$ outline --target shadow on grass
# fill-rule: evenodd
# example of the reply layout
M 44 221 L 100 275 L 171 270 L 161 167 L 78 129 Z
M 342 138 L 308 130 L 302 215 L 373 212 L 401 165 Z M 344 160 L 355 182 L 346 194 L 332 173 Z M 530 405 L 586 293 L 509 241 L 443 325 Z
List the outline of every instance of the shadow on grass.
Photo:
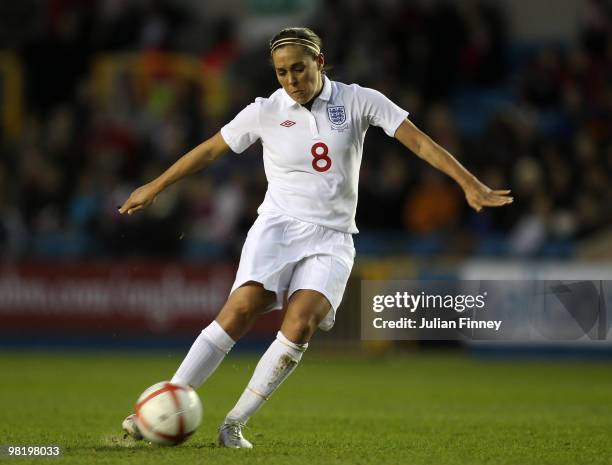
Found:
M 175 446 L 163 446 L 154 444 L 144 441 L 136 441 L 130 438 L 126 438 L 122 435 L 110 435 L 102 438 L 101 442 L 102 444 L 93 448 L 97 452 L 109 452 L 131 450 L 148 450 L 152 451 L 169 450 L 178 450 L 182 449 L 194 451 L 193 450 L 213 449 L 218 447 L 214 442 L 204 443 L 192 442 L 188 442 Z M 80 448 L 72 448 L 76 449 Z

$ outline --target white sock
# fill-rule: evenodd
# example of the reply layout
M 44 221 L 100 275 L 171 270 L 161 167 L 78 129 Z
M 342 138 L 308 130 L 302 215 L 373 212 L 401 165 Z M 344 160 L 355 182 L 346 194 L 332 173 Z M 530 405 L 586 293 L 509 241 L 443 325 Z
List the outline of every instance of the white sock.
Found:
M 225 421 L 245 423 L 257 411 L 276 389 L 294 370 L 309 344 L 296 344 L 290 341 L 279 331 L 275 340 L 261 358 L 247 387 L 232 410 L 228 414 Z
M 195 341 L 175 374 L 172 378 L 171 382 L 173 382 L 191 385 L 194 389 L 199 387 L 214 371 L 234 345 L 235 342 L 216 321 L 212 321 L 201 333 Z

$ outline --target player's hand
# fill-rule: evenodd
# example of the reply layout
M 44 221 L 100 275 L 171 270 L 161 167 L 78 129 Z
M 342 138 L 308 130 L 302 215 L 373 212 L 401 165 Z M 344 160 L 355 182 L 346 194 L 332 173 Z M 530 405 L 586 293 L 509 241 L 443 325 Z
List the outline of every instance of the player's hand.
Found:
M 513 202 L 513 197 L 510 196 L 510 190 L 493 190 L 476 179 L 464 188 L 466 199 L 469 205 L 479 213 L 483 207 L 498 207 L 510 204 Z
M 123 214 L 127 213 L 129 215 L 139 210 L 146 208 L 154 202 L 156 197 L 159 192 L 159 188 L 153 183 L 149 183 L 140 187 L 133 191 L 123 205 L 118 208 L 119 213 Z

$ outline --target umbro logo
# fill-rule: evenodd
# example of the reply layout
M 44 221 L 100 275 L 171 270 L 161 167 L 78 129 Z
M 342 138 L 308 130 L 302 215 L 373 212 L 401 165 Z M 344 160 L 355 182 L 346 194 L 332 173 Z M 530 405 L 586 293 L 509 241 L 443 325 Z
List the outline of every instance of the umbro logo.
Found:
M 290 127 L 296 124 L 296 122 L 290 120 L 286 120 L 279 124 L 282 126 L 285 127 Z

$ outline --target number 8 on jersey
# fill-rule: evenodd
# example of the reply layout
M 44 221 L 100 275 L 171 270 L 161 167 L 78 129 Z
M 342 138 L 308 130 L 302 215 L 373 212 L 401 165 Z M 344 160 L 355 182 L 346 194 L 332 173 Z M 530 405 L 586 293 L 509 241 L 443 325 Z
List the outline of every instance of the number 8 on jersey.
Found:
M 318 172 L 324 172 L 330 169 L 332 164 L 332 160 L 328 157 L 329 149 L 327 145 L 323 142 L 319 142 L 314 144 L 311 148 L 311 155 L 313 156 L 312 165 L 314 169 Z M 320 162 L 324 162 L 323 163 L 322 167 Z

